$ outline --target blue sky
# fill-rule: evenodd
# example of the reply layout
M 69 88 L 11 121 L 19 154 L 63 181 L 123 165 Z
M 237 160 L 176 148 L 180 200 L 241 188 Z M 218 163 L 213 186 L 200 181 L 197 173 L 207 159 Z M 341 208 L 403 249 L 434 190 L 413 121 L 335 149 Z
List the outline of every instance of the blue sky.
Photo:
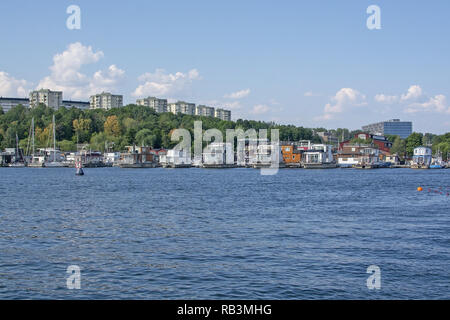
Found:
M 172 100 L 180 99 L 232 109 L 233 119 L 242 118 L 271 121 L 305 126 L 330 128 L 345 127 L 356 129 L 367 123 L 395 118 L 413 121 L 415 131 L 441 133 L 450 131 L 450 40 L 450 1 L 383 1 L 379 0 L 317 1 L 266 1 L 262 0 L 192 1 L 1 1 L 0 6 L 0 96 L 26 96 L 29 90 L 45 86 L 51 89 L 64 89 L 64 99 L 87 99 L 93 92 L 105 90 L 123 94 L 127 104 L 140 97 L 154 95 Z M 68 30 L 66 8 L 73 3 L 81 8 L 81 30 Z M 366 25 L 368 5 L 377 4 L 381 10 L 381 30 L 369 30 Z

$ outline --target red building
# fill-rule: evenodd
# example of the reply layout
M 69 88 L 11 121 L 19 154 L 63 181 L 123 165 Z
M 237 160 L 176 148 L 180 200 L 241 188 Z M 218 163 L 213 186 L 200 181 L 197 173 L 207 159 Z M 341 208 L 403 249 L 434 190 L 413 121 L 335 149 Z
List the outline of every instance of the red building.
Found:
M 383 136 L 370 134 L 366 133 L 359 133 L 354 136 L 354 138 L 364 140 L 372 140 L 373 143 L 381 152 L 386 153 L 390 153 L 390 149 L 392 148 L 392 142 L 390 142 L 387 138 Z M 350 143 L 350 140 L 347 140 L 340 143 L 339 150 L 343 150 L 344 144 L 346 144 Z

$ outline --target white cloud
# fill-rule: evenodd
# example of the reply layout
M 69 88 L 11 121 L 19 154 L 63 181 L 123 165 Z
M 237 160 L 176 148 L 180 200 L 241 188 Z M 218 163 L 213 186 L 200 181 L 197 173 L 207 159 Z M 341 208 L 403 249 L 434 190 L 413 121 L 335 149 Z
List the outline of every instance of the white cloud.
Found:
M 144 83 L 138 86 L 132 95 L 136 97 L 148 96 L 150 95 L 161 96 L 179 93 L 181 92 L 195 80 L 201 79 L 199 73 L 195 68 L 186 73 L 178 72 L 174 74 L 166 73 L 164 69 L 156 69 L 155 73 L 145 73 L 138 78 L 139 81 Z
M 12 77 L 7 73 L 0 71 L 0 96 L 21 97 L 27 97 L 30 90 L 31 84 L 25 80 L 19 80 Z
M 406 94 L 402 94 L 401 96 L 401 100 L 405 101 L 408 100 L 412 100 L 418 98 L 422 95 L 422 88 L 418 85 L 411 85 Z
M 249 89 L 246 89 L 231 93 L 224 96 L 225 98 L 236 99 L 241 99 L 248 96 L 249 95 L 251 90 Z
M 319 94 L 317 94 L 311 91 L 308 91 L 304 93 L 304 96 L 307 97 L 317 97 L 321 95 Z
M 332 119 L 334 114 L 342 113 L 347 107 L 358 106 L 362 106 L 367 104 L 365 101 L 366 97 L 358 91 L 354 89 L 350 88 L 343 88 L 338 91 L 334 97 L 331 98 L 332 102 L 325 105 L 324 110 L 324 114 L 316 118 L 316 120 L 328 120 Z
M 377 94 L 375 97 L 375 100 L 378 102 L 388 104 L 392 104 L 398 101 L 398 96 L 392 95 Z
M 423 103 L 415 103 L 411 104 L 404 110 L 406 113 L 429 112 L 441 113 L 445 113 L 450 114 L 450 106 L 447 105 L 446 96 L 445 96 L 441 94 L 430 98 L 429 100 Z
M 85 99 L 94 94 L 104 91 L 111 91 L 115 90 L 120 82 L 123 78 L 125 72 L 114 65 L 111 65 L 108 70 L 95 72 L 93 76 L 89 76 L 80 72 L 80 69 L 85 65 L 92 64 L 97 62 L 105 56 L 102 51 L 94 52 L 91 46 L 85 46 L 78 42 L 70 44 L 64 52 L 55 55 L 53 59 L 53 64 L 50 68 L 51 74 L 40 81 L 36 89 L 43 88 L 54 90 L 64 91 L 64 98 L 81 99 Z
M 259 104 L 253 107 L 250 113 L 253 114 L 262 114 L 267 113 L 270 109 L 267 105 Z

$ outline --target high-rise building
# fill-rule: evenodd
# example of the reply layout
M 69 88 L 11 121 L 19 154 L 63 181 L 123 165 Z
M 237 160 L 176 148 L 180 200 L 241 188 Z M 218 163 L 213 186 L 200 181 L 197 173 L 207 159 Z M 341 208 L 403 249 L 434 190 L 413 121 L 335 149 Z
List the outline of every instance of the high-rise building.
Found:
M 158 113 L 168 112 L 168 104 L 166 99 L 160 99 L 153 97 L 147 97 L 149 98 L 139 99 L 135 102 L 139 105 L 149 107 L 156 111 Z
M 56 109 L 60 109 L 58 108 L 62 106 L 62 99 L 63 93 L 60 91 L 52 91 L 48 89 L 40 89 L 42 90 L 32 91 L 29 96 L 29 103 L 31 108 L 38 106 L 39 104 L 43 104 L 47 106 Z
M 114 95 L 110 93 L 103 92 L 103 93 L 91 96 L 90 99 L 90 108 L 93 109 L 102 109 L 109 110 L 113 108 L 118 108 L 123 106 L 123 96 L 121 95 Z
M 195 115 L 200 116 L 210 117 L 214 117 L 215 115 L 215 110 L 213 107 L 209 107 L 204 105 L 197 105 L 195 111 Z
M 231 111 L 222 109 L 216 109 L 215 112 L 215 117 L 220 119 L 223 120 L 227 121 L 231 121 Z
M 376 123 L 368 125 L 362 127 L 362 130 L 371 134 L 378 135 L 384 135 L 382 136 L 391 135 L 397 135 L 404 139 L 408 137 L 408 136 L 412 134 L 412 122 L 406 121 L 401 121 L 398 119 L 392 119 L 392 120 Z
M 190 115 L 195 115 L 195 104 L 193 103 L 189 103 L 182 101 L 178 101 L 178 102 L 169 104 L 169 110 L 174 114 L 178 114 L 178 113 Z

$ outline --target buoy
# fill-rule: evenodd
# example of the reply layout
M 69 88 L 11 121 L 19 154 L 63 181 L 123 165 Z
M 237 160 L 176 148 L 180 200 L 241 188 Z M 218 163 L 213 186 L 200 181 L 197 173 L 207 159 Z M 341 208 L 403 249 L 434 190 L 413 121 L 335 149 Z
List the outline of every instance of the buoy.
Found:
M 417 190 L 418 191 L 420 192 L 424 190 L 423 189 L 422 187 L 418 187 Z

